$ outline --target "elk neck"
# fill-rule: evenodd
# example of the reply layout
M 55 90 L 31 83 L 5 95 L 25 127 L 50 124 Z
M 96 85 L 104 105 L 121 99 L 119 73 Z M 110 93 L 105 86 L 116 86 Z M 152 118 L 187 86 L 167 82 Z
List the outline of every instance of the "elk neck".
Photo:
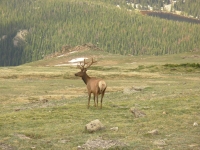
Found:
M 87 84 L 90 78 L 86 73 L 82 76 L 82 79 L 87 86 Z

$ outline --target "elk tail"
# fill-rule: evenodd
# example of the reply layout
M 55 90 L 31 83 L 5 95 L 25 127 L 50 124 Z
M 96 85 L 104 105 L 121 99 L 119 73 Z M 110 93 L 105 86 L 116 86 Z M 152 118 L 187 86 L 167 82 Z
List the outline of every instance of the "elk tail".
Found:
M 107 86 L 105 81 L 101 80 L 101 82 L 100 80 L 98 84 L 100 92 L 101 93 L 105 90 Z

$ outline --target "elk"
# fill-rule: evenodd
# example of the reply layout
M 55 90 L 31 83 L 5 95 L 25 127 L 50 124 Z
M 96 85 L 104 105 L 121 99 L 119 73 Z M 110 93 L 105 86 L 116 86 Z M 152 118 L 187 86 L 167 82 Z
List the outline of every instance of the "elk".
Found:
M 77 76 L 81 77 L 85 84 L 86 84 L 88 92 L 88 108 L 90 107 L 90 103 L 91 93 L 93 93 L 94 97 L 94 104 L 95 108 L 96 106 L 98 107 L 98 95 L 102 94 L 101 95 L 101 104 L 100 108 L 102 109 L 102 103 L 103 99 L 107 86 L 105 81 L 104 80 L 92 77 L 89 77 L 86 72 L 87 72 L 87 70 L 92 64 L 97 62 L 98 61 L 94 61 L 92 57 L 92 61 L 89 63 L 90 62 L 86 62 L 85 58 L 82 65 L 81 61 L 79 66 L 78 64 L 77 67 L 77 68 L 81 69 L 81 71 L 77 73 L 75 73 L 75 76 Z M 97 105 L 96 104 L 95 100 L 97 101 Z

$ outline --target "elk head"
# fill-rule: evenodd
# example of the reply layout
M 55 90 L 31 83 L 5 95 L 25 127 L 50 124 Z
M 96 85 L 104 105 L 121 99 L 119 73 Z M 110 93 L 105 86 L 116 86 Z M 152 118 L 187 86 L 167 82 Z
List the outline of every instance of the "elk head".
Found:
M 81 61 L 79 65 L 77 65 L 77 68 L 81 69 L 81 71 L 77 73 L 75 73 L 75 76 L 84 77 L 82 76 L 86 75 L 87 68 L 89 68 L 92 64 L 97 62 L 98 61 L 94 61 L 92 57 L 92 61 L 89 63 L 90 62 L 86 62 L 85 58 L 82 65 Z

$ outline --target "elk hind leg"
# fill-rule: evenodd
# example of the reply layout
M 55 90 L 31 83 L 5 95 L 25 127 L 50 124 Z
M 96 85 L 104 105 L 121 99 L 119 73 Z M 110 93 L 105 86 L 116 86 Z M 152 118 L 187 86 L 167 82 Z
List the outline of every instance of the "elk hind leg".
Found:
M 101 97 L 101 104 L 100 108 L 102 109 L 102 105 L 104 94 L 106 89 L 102 92 Z

